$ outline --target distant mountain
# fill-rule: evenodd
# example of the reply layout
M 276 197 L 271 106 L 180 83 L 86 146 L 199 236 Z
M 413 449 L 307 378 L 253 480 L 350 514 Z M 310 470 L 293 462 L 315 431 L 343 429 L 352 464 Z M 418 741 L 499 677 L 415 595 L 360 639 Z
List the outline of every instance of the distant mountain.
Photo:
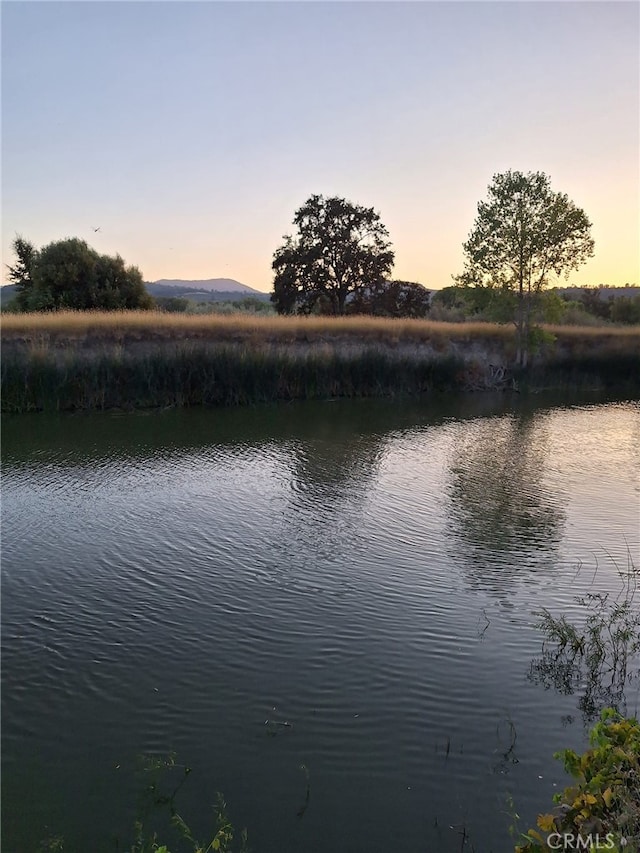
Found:
M 0 304 L 4 304 L 7 303 L 15 297 L 18 293 L 18 289 L 16 285 L 3 285 L 0 289 Z
M 170 280 L 164 279 L 145 284 L 147 290 L 151 296 L 160 298 L 177 297 L 198 302 L 238 301 L 250 297 L 269 302 L 270 295 L 232 279 L 222 278 L 204 280 Z
M 270 295 L 258 291 L 250 293 L 242 291 L 222 291 L 194 290 L 186 287 L 168 286 L 157 284 L 147 284 L 146 289 L 153 298 L 175 298 L 186 299 L 195 302 L 239 302 L 248 299 L 264 302 L 270 302 Z
M 250 297 L 266 302 L 270 302 L 270 295 L 230 279 L 214 279 L 202 281 L 175 280 L 165 280 L 144 284 L 151 296 L 163 298 L 177 297 L 191 300 L 195 302 L 218 302 L 223 301 L 230 302 L 237 301 Z M 0 304 L 5 305 L 17 295 L 19 289 L 14 285 L 5 285 L 0 288 Z
M 146 283 L 145 287 L 150 295 L 155 298 L 179 298 L 186 299 L 196 302 L 235 302 L 250 298 L 266 302 L 270 302 L 270 295 L 245 286 L 241 286 L 246 289 L 224 290 L 199 288 L 188 286 L 189 282 L 175 283 L 166 283 L 162 282 Z M 231 280 L 217 280 L 225 282 Z M 239 285 L 236 281 L 231 283 Z M 199 281 L 193 284 L 200 284 Z
M 191 291 L 222 291 L 226 293 L 231 292 L 240 292 L 248 296 L 252 295 L 265 296 L 264 292 L 255 289 L 232 279 L 222 278 L 216 278 L 205 280 L 170 280 L 162 279 L 151 283 L 151 285 L 157 286 L 185 288 Z M 149 282 L 147 286 L 149 289 Z

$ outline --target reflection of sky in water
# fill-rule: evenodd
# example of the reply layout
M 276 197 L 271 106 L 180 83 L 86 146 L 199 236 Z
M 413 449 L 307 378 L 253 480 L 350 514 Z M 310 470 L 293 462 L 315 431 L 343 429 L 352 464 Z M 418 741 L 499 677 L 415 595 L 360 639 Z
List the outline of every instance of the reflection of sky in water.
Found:
M 553 489 L 563 488 L 568 496 L 565 551 L 571 551 L 573 557 L 588 560 L 601 547 L 618 559 L 626 558 L 625 538 L 631 550 L 638 557 L 640 543 L 640 404 L 621 404 L 608 406 L 606 418 L 597 408 L 561 411 L 547 414 L 545 419 L 553 423 L 546 465 L 548 482 Z

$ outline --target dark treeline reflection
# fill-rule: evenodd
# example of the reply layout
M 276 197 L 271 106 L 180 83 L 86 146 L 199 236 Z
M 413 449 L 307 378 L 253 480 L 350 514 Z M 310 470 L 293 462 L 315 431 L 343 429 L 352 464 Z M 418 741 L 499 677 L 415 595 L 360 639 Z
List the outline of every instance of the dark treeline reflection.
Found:
M 178 409 L 161 411 L 113 412 L 102 413 L 1 415 L 3 461 L 10 466 L 33 462 L 54 461 L 59 464 L 91 462 L 101 458 L 142 459 L 173 452 L 198 450 L 214 445 L 240 445 L 253 449 L 271 443 L 314 441 L 320 439 L 334 440 L 337 429 L 343 443 L 351 436 L 356 440 L 363 435 L 378 436 L 450 420 L 463 420 L 562 405 L 566 402 L 604 402 L 603 395 L 581 396 L 574 401 L 567 401 L 566 395 L 539 395 L 533 400 L 518 396 L 485 393 L 476 395 L 435 395 L 418 399 L 413 398 L 300 402 L 226 409 Z
M 545 485 L 545 465 L 549 452 L 544 412 L 532 413 L 526 411 L 506 417 L 481 420 L 460 435 L 451 459 L 448 492 L 449 529 L 455 551 L 463 555 L 467 575 L 472 585 L 503 594 L 507 585 L 532 570 L 553 570 L 564 526 L 563 495 Z
M 337 420 L 319 423 L 313 437 L 303 441 L 295 441 L 287 445 L 289 460 L 289 496 L 283 522 L 286 529 L 282 540 L 296 543 L 296 553 L 307 558 L 344 562 L 344 553 L 356 549 L 361 535 L 363 513 L 366 508 L 369 485 L 373 485 L 390 436 L 389 432 L 372 433 L 353 431 L 352 424 Z M 291 554 L 288 559 L 295 559 Z
M 270 444 L 307 446 L 302 465 L 313 476 L 314 463 L 310 463 L 311 448 L 316 442 L 318 448 L 333 443 L 342 448 L 343 467 L 349 465 L 349 446 L 365 435 L 377 441 L 386 434 L 424 424 L 435 424 L 444 420 L 473 418 L 509 411 L 513 403 L 504 395 L 448 396 L 415 400 L 342 400 L 322 402 L 307 402 L 227 409 L 183 409 L 126 413 L 33 414 L 2 417 L 3 460 L 9 466 L 50 461 L 60 465 L 93 463 L 98 459 L 154 459 L 174 452 L 197 451 L 213 446 L 231 446 L 238 449 L 255 450 Z M 316 470 L 323 471 L 325 466 L 320 462 Z

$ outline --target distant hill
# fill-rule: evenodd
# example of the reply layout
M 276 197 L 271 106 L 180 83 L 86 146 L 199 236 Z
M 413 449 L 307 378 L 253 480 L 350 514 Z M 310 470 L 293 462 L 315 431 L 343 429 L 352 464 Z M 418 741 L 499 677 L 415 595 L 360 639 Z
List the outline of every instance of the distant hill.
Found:
M 230 279 L 214 279 L 203 281 L 195 281 L 179 280 L 173 281 L 165 280 L 144 284 L 151 296 L 163 298 L 178 297 L 191 300 L 195 302 L 230 302 L 237 301 L 250 297 L 266 302 L 270 301 L 270 295 Z M 5 285 L 0 288 L 0 305 L 5 305 L 17 295 L 18 290 L 15 285 Z
M 152 296 L 161 298 L 176 297 L 187 299 L 197 302 L 237 301 L 249 297 L 268 302 L 270 298 L 269 295 L 234 280 L 223 279 L 197 280 L 161 280 L 145 284 L 147 290 Z
M 6 304 L 17 295 L 18 289 L 16 285 L 3 285 L 0 289 L 0 304 Z
M 151 283 L 147 283 L 147 287 L 151 293 L 150 287 L 160 286 L 185 288 L 191 291 L 203 291 L 223 292 L 227 293 L 232 292 L 239 292 L 247 296 L 265 296 L 266 294 L 251 287 L 232 279 L 222 278 L 204 280 L 170 280 L 162 279 Z
M 181 297 L 203 302 L 212 301 L 235 301 L 249 297 L 256 298 L 266 302 L 270 299 L 269 294 L 257 290 L 231 279 L 213 279 L 201 281 L 177 280 L 161 280 L 157 282 L 145 283 L 146 290 L 154 297 Z M 17 295 L 18 289 L 15 285 L 5 285 L 0 288 L 0 304 L 6 304 Z

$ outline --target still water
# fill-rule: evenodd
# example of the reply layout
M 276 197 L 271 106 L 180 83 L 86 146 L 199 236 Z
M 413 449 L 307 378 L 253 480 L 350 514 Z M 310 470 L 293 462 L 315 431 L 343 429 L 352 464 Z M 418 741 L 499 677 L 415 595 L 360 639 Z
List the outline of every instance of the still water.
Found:
M 253 853 L 417 851 L 504 853 L 514 848 L 507 831 L 517 810 L 525 830 L 566 780 L 553 751 L 586 745 L 579 691 L 563 696 L 528 677 L 543 640 L 531 612 L 545 606 L 555 614 L 577 615 L 574 596 L 587 590 L 620 591 L 618 571 L 640 547 L 640 405 L 636 402 L 565 404 L 538 396 L 533 403 L 483 396 L 416 403 L 374 401 L 297 404 L 241 410 L 19 417 L 3 419 L 2 612 L 3 852 L 30 853 L 47 837 L 63 835 L 67 852 L 129 849 L 142 778 L 134 772 L 138 755 L 175 753 L 193 770 L 178 796 L 178 809 L 200 837 L 206 835 L 216 791 L 224 792 L 233 825 L 247 827 Z M 627 689 L 627 711 L 639 712 L 638 681 Z

